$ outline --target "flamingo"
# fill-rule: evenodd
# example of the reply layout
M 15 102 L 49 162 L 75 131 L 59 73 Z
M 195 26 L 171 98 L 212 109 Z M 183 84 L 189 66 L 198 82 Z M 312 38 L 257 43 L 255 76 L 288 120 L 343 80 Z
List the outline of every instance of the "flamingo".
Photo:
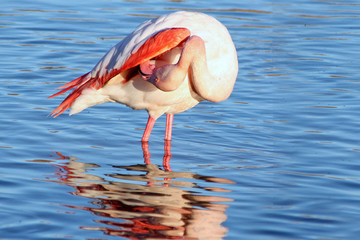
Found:
M 141 142 L 148 142 L 151 132 L 156 120 L 162 115 L 166 114 L 166 120 L 165 141 L 171 141 L 174 114 L 182 112 L 193 107 L 202 101 L 220 102 L 226 100 L 232 92 L 238 72 L 238 63 L 236 49 L 227 28 L 216 19 L 203 13 L 180 11 L 155 18 L 144 22 L 133 32 L 107 52 L 91 71 L 58 88 L 62 90 L 47 98 L 57 96 L 73 88 L 73 90 L 58 107 L 53 110 L 50 115 L 56 117 L 71 107 L 70 115 L 78 113 L 89 107 L 108 102 L 115 102 L 124 104 L 134 109 L 146 109 L 149 115 L 146 127 Z

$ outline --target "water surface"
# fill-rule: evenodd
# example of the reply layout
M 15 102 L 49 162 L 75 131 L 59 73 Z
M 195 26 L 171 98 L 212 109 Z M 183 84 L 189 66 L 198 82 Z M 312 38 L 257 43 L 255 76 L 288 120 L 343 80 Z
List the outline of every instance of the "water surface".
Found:
M 2 157 L 0 171 L 0 239 L 181 239 L 320 239 L 356 239 L 360 234 L 359 170 L 360 144 L 359 140 L 360 84 L 359 63 L 360 5 L 355 1 L 236 1 L 121 1 L 8 1 L 3 3 L 0 12 L 0 111 L 0 151 Z M 148 145 L 141 145 L 140 141 L 147 118 L 146 111 L 135 111 L 118 104 L 105 104 L 91 108 L 70 118 L 65 114 L 53 120 L 47 116 L 60 102 L 62 98 L 46 99 L 59 86 L 89 71 L 107 50 L 123 38 L 144 20 L 178 10 L 201 11 L 217 18 L 228 27 L 237 48 L 239 63 L 239 73 L 233 94 L 227 101 L 220 103 L 203 102 L 194 108 L 175 116 L 171 148 L 163 142 L 165 117 L 157 121 Z

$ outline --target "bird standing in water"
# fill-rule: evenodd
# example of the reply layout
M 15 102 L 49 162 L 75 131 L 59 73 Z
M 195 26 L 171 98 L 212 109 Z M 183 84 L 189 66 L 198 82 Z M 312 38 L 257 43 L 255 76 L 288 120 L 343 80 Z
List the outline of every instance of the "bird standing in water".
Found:
M 173 118 L 174 114 L 182 112 L 193 107 L 202 101 L 219 102 L 225 100 L 230 96 L 236 80 L 238 69 L 238 63 L 236 49 L 227 28 L 213 17 L 202 13 L 180 11 L 149 20 L 140 25 L 137 29 L 109 50 L 91 71 L 60 87 L 61 91 L 49 97 L 54 97 L 72 89 L 74 89 L 65 99 L 50 115 L 56 117 L 71 107 L 70 115 L 75 114 L 89 107 L 108 102 L 115 102 L 124 104 L 134 109 L 146 109 L 149 115 L 148 121 L 141 142 L 148 142 L 151 132 L 156 120 L 163 114 L 167 114 L 165 140 L 171 140 Z

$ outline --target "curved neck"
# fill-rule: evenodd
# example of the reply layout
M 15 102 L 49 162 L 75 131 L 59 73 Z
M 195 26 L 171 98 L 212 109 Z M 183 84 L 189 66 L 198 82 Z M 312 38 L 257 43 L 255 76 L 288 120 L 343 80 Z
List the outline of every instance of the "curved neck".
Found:
M 221 84 L 221 81 L 214 76 L 212 76 L 208 69 L 206 53 L 205 44 L 203 39 L 197 36 L 192 36 L 186 43 L 178 63 L 178 67 L 185 71 L 189 74 L 189 79 L 196 93 L 205 100 L 213 102 L 219 102 L 224 100 L 228 98 L 230 94 L 232 89 L 230 91 L 226 88 L 225 84 Z
M 175 91 L 182 83 L 187 75 L 193 89 L 199 96 L 205 100 L 216 102 L 222 101 L 228 98 L 232 91 L 232 87 L 223 82 L 221 78 L 213 76 L 209 71 L 207 63 L 207 58 L 204 40 L 197 36 L 192 36 L 187 41 L 184 46 L 179 60 L 177 64 L 166 65 L 155 69 L 154 74 L 147 80 L 163 91 Z M 223 67 L 222 65 L 217 67 Z

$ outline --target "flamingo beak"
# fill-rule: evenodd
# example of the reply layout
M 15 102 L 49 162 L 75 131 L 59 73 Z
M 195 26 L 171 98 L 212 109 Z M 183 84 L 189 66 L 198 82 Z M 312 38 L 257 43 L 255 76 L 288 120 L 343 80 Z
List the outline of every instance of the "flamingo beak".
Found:
M 149 80 L 153 73 L 155 69 L 155 60 L 149 60 L 139 65 L 139 72 L 143 79 L 145 80 Z

